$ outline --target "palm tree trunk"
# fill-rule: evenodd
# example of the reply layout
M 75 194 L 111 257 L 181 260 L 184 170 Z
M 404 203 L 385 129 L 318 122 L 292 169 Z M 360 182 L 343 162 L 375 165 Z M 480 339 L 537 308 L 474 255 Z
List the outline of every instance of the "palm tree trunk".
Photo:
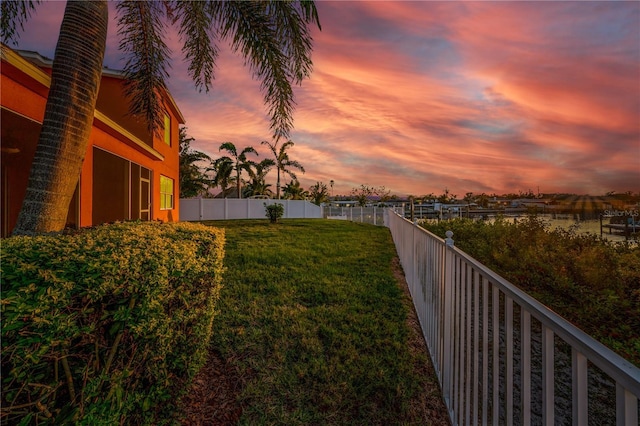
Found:
M 42 128 L 31 169 L 27 190 L 13 235 L 28 235 L 62 230 L 65 224 L 69 205 L 79 178 L 91 131 L 101 77 L 106 41 L 108 18 L 107 0 L 94 1 L 68 1 L 66 7 L 54 58 L 50 88 Z
M 277 172 L 277 199 L 280 200 L 280 189 L 281 185 L 280 180 L 280 167 L 278 167 Z
M 241 179 L 240 181 L 241 175 L 240 170 L 238 167 L 237 171 L 237 198 L 239 199 L 243 198 L 241 196 Z

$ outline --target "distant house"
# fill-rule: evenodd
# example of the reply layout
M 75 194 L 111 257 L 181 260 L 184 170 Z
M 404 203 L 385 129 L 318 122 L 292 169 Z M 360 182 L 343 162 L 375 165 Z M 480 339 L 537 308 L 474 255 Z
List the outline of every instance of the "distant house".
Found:
M 169 93 L 163 93 L 165 129 L 162 136 L 154 135 L 148 131 L 145 123 L 128 114 L 128 103 L 124 94 L 122 72 L 104 68 L 91 135 L 78 185 L 69 209 L 67 227 L 82 227 L 123 220 L 146 220 L 177 221 L 179 217 L 179 204 L 177 200 L 179 184 L 179 125 L 184 123 L 184 118 Z M 1 131 L 1 236 L 8 236 L 15 225 L 26 190 L 28 177 L 39 136 L 49 89 L 52 61 L 34 52 L 15 51 L 1 44 L 0 94 L 1 111 L 0 123 Z

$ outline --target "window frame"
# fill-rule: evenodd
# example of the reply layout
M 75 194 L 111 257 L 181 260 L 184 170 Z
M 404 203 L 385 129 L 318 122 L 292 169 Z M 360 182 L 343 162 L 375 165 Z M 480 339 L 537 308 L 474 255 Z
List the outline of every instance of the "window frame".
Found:
M 160 175 L 160 210 L 173 210 L 175 207 L 175 180 L 164 175 Z M 168 187 L 170 183 L 171 193 L 165 191 Z M 166 201 L 169 200 L 170 202 L 170 207 L 167 207 Z
M 164 115 L 164 135 L 163 139 L 164 143 L 168 145 L 168 146 L 172 146 L 171 141 L 171 116 L 165 110 Z

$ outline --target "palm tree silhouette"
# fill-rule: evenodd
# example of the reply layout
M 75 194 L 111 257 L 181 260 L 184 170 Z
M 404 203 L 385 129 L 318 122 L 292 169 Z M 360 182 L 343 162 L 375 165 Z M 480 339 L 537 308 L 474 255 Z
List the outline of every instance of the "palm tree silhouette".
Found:
M 286 152 L 288 148 L 293 147 L 294 142 L 290 140 L 286 142 L 278 149 L 278 139 L 273 144 L 266 141 L 262 141 L 261 144 L 268 146 L 275 158 L 275 165 L 277 169 L 276 198 L 280 199 L 280 181 L 281 172 L 290 176 L 293 180 L 297 180 L 297 175 L 290 169 L 293 168 L 297 169 L 304 173 L 305 171 L 304 167 L 297 161 L 291 160 Z
M 297 200 L 305 200 L 309 195 L 308 191 L 304 190 L 301 186 L 299 180 L 293 180 L 283 187 L 283 192 L 286 199 Z
M 226 192 L 228 187 L 235 184 L 235 178 L 233 175 L 233 161 L 228 157 L 222 157 L 211 161 L 211 167 L 207 168 L 207 172 L 213 172 L 212 187 L 221 187 L 221 193 L 226 199 Z
M 234 144 L 230 142 L 221 143 L 219 150 L 225 150 L 229 153 L 231 157 L 221 157 L 220 161 L 230 163 L 232 164 L 232 169 L 235 173 L 235 180 L 237 187 L 237 197 L 242 199 L 242 183 L 241 174 L 243 170 L 248 171 L 252 162 L 247 159 L 247 154 L 252 153 L 257 155 L 256 150 L 252 147 L 245 147 L 239 154 Z
M 275 164 L 273 160 L 269 159 L 264 159 L 258 163 L 251 161 L 247 170 L 250 180 L 244 192 L 245 197 L 249 197 L 259 195 L 265 195 L 269 196 L 273 194 L 272 190 L 269 188 L 271 184 L 266 184 L 265 180 L 268 173 Z

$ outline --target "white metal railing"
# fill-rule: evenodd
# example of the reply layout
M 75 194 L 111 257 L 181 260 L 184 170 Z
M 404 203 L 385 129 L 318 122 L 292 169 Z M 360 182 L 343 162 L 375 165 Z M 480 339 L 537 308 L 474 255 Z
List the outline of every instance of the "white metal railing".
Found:
M 341 206 L 333 206 L 329 204 L 324 206 L 323 213 L 325 218 L 334 219 L 341 219 L 356 222 L 367 223 L 380 226 L 384 226 L 384 215 L 386 210 L 392 210 L 400 213 L 404 212 L 404 206 L 389 207 L 367 206 L 351 206 L 347 207 Z
M 571 424 L 576 425 L 607 424 L 638 426 L 640 389 L 640 370 L 465 253 L 445 241 L 392 212 L 385 212 L 385 223 L 390 228 L 438 378 L 453 425 Z

